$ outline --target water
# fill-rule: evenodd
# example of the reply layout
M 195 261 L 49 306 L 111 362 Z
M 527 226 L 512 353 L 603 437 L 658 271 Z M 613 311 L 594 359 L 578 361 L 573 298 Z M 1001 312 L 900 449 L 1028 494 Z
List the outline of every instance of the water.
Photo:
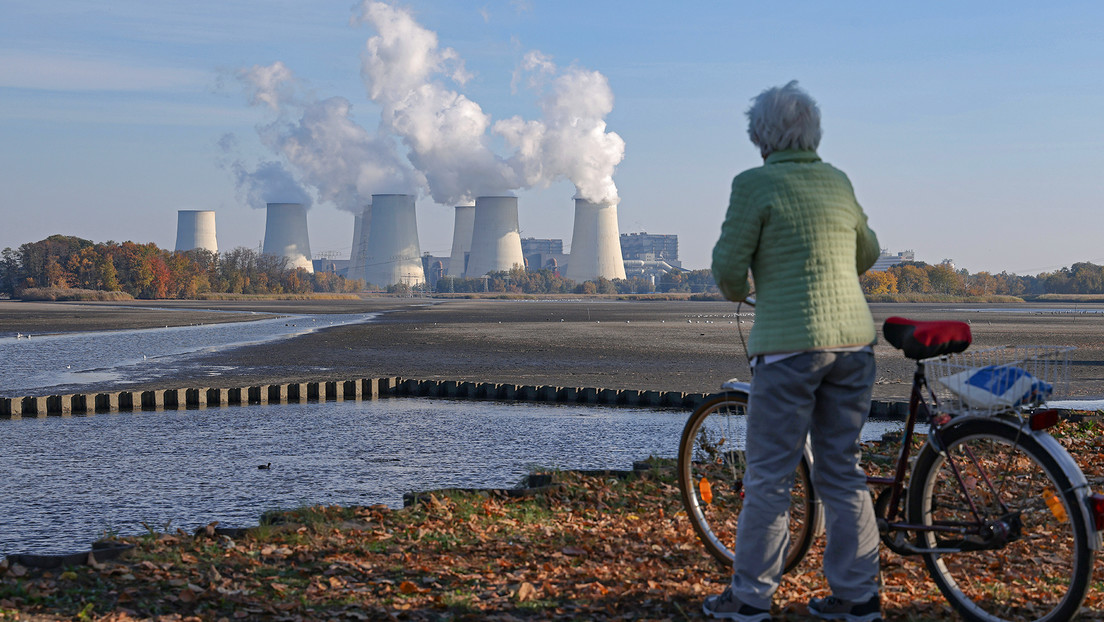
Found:
M 134 330 L 87 332 L 0 338 L 0 396 L 43 395 L 50 393 L 79 392 L 82 386 L 107 383 L 120 387 L 172 376 L 187 361 L 198 356 L 231 348 L 301 335 L 338 324 L 367 322 L 377 314 L 287 316 L 252 321 Z M 212 375 L 232 371 L 212 366 L 204 371 Z
M 4 446 L 6 475 L 0 481 L 0 553 L 62 553 L 84 550 L 106 531 L 127 535 L 145 533 L 142 521 L 159 530 L 181 528 L 190 530 L 216 520 L 223 526 L 254 526 L 263 511 L 315 503 L 401 506 L 403 493 L 446 487 L 513 487 L 535 466 L 566 469 L 631 468 L 632 461 L 654 456 L 674 457 L 687 412 L 586 406 L 393 398 L 373 401 L 293 404 L 0 421 L 0 446 Z M 863 438 L 879 438 L 884 431 L 900 428 L 900 422 L 870 422 Z M 258 470 L 257 465 L 269 463 L 271 470 Z

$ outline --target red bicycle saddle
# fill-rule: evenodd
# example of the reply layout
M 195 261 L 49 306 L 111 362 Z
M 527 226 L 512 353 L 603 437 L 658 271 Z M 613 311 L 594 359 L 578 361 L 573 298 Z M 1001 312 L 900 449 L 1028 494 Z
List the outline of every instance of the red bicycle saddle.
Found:
M 883 323 L 883 333 L 887 341 L 897 349 L 901 349 L 908 358 L 918 360 L 965 351 L 972 341 L 969 324 L 957 321 L 917 321 L 899 317 L 890 317 Z

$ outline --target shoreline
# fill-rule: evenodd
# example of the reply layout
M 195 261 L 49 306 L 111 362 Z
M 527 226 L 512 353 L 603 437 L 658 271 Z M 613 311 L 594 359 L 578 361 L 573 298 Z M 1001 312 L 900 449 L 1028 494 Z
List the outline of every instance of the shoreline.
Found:
M 144 301 L 81 303 L 29 303 L 0 301 L 0 324 L 6 332 L 34 332 L 34 327 L 53 326 L 55 331 L 119 330 L 221 321 L 242 321 L 289 314 L 384 312 L 373 322 L 330 328 L 279 342 L 240 347 L 197 357 L 170 376 L 151 383 L 86 385 L 78 391 L 120 390 L 137 391 L 188 386 L 234 387 L 353 378 L 399 377 L 426 380 L 569 387 L 606 387 L 619 390 L 713 393 L 727 378 L 751 379 L 737 331 L 748 329 L 752 317 L 746 308 L 736 317 L 736 304 L 725 302 L 633 300 L 523 300 L 376 298 L 359 300 L 281 301 Z M 871 307 L 878 328 L 887 316 L 898 315 L 921 320 L 970 320 L 975 348 L 1004 345 L 1052 344 L 1077 346 L 1071 360 L 1071 395 L 1081 397 L 1104 396 L 1104 316 L 1093 314 L 1028 315 L 1008 309 L 1053 308 L 1053 302 L 1014 305 L 919 303 L 873 303 Z M 906 400 L 914 365 L 880 338 L 874 349 L 878 367 L 874 400 Z M 226 372 L 212 378 L 203 369 L 216 364 Z M 228 311 L 267 315 L 237 315 Z

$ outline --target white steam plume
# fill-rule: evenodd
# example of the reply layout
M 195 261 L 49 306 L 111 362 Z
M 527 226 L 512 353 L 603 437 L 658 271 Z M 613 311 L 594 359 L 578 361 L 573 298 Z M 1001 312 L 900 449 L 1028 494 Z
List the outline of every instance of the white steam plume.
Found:
M 625 143 L 618 134 L 606 131 L 605 117 L 613 110 L 613 94 L 604 75 L 599 72 L 572 66 L 560 72 L 550 58 L 534 50 L 525 56 L 521 69 L 530 75 L 529 85 L 543 94 L 540 103 L 543 115 L 543 121 L 525 121 L 517 117 L 497 122 L 493 129 L 517 150 L 511 161 L 526 186 L 543 185 L 562 177 L 575 183 L 579 197 L 595 203 L 617 204 L 619 199 L 613 176 L 616 167 L 624 157 Z
M 303 182 L 314 189 L 319 201 L 330 202 L 340 209 L 360 214 L 373 193 L 414 193 L 422 183 L 421 176 L 401 159 L 390 137 L 371 134 L 352 119 L 350 101 L 339 96 L 321 100 L 299 93 L 293 74 L 281 62 L 268 66 L 257 66 L 238 72 L 238 77 L 251 92 L 251 102 L 256 105 L 265 104 L 276 113 L 276 120 L 269 124 L 258 127 L 258 134 L 263 144 L 283 158 Z
M 475 102 L 444 85 L 444 78 L 461 86 L 470 78 L 456 52 L 450 48 L 439 48 L 436 34 L 417 23 L 408 11 L 380 2 L 367 1 L 362 4 L 360 21 L 368 23 L 378 32 L 366 42 L 362 58 L 362 75 L 370 98 L 382 107 L 382 125 L 401 139 L 407 147 L 409 161 L 424 174 L 432 197 L 438 204 L 453 205 L 471 202 L 476 196 L 498 194 L 520 187 L 514 167 L 493 153 L 486 142 L 490 119 Z
M 237 153 L 236 138 L 231 134 L 224 134 L 218 143 L 223 153 L 219 163 L 230 172 L 235 182 L 239 200 L 250 207 L 264 209 L 269 202 L 301 203 L 308 209 L 312 203 L 312 197 L 286 168 L 280 161 L 263 161 L 255 167 L 248 166 Z

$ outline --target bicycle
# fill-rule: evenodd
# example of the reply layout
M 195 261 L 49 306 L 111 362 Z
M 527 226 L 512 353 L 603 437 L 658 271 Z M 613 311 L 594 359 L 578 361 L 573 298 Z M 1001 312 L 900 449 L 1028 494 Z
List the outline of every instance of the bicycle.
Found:
M 1068 384 L 1068 347 L 994 348 L 964 354 L 971 341 L 968 324 L 961 322 L 919 322 L 896 317 L 887 319 L 882 330 L 887 341 L 916 363 L 908 409 L 892 477 L 868 476 L 883 543 L 894 553 L 919 556 L 945 598 L 965 619 L 987 622 L 1016 619 L 1067 620 L 1077 612 L 1089 589 L 1094 555 L 1104 544 L 1104 494 L 1093 494 L 1078 464 L 1046 430 L 1059 422 L 1059 410 L 1045 406 L 1056 385 Z M 731 568 L 736 525 L 742 503 L 743 437 L 750 384 L 731 381 L 693 412 L 684 428 L 678 452 L 678 476 L 683 502 L 692 525 L 712 557 Z M 822 511 L 814 485 L 815 461 L 808 441 L 795 475 L 790 512 L 790 543 L 785 562 L 786 573 L 798 565 L 823 527 Z M 1005 377 L 988 396 L 977 394 L 979 369 Z M 920 420 L 931 426 L 914 459 L 910 456 Z

